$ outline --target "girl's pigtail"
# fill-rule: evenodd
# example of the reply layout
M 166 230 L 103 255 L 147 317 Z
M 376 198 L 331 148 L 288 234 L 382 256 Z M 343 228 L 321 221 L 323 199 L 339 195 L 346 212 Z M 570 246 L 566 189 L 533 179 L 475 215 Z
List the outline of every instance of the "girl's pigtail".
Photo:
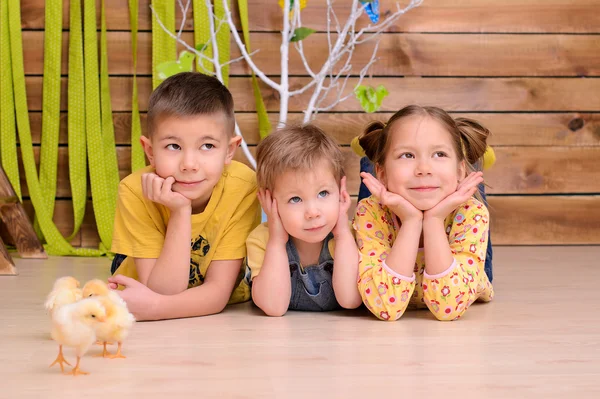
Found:
M 385 124 L 379 121 L 374 121 L 369 124 L 361 135 L 360 135 L 358 140 L 360 145 L 371 162 L 378 163 L 382 163 L 380 158 L 382 154 L 385 142 L 383 139 Z
M 463 148 L 463 152 L 466 159 L 469 164 L 475 164 L 481 159 L 486 151 L 487 145 L 487 140 L 490 134 L 489 130 L 477 122 L 467 118 L 456 118 L 455 121 L 461 134 L 461 141 Z

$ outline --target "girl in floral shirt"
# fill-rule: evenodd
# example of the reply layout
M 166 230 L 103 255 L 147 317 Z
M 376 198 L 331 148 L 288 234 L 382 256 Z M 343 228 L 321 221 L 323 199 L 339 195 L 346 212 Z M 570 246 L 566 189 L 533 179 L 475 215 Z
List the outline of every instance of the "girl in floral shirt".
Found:
M 360 137 L 359 142 L 369 159 L 375 164 L 377 179 L 367 173 L 360 173 L 364 183 L 373 195 L 359 202 L 353 223 L 360 253 L 358 286 L 363 302 L 381 320 L 398 320 L 407 308 L 428 308 L 438 320 L 454 320 L 462 316 L 468 307 L 477 300 L 488 302 L 493 298 L 493 288 L 484 271 L 489 223 L 489 213 L 483 202 L 473 197 L 483 179 L 482 173 L 469 170 L 484 154 L 489 131 L 475 121 L 464 118 L 454 119 L 440 108 L 411 105 L 395 113 L 386 124 L 373 121 Z

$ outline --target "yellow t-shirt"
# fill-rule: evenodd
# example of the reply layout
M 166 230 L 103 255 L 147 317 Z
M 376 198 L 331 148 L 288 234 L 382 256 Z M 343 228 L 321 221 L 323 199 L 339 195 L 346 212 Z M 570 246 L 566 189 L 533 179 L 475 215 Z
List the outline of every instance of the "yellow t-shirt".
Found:
M 250 270 L 250 281 L 259 274 L 263 264 L 266 248 L 269 236 L 268 227 L 267 223 L 262 223 L 251 232 L 246 241 L 247 253 L 247 265 Z M 334 258 L 335 243 L 333 238 L 328 241 L 328 249 L 332 258 Z
M 250 232 L 260 223 L 261 215 L 260 207 L 257 197 L 257 186 L 255 172 L 243 164 L 234 161 L 224 169 L 221 179 L 213 189 L 211 197 L 204 211 L 191 217 L 192 229 L 190 260 L 190 276 L 188 289 L 202 284 L 212 260 L 230 260 L 244 258 L 246 254 L 245 242 Z M 158 258 L 162 250 L 170 214 L 169 208 L 144 198 L 142 190 L 141 175 L 153 171 L 152 167 L 146 167 L 133 173 L 120 182 L 111 251 L 127 256 L 114 273 L 138 279 L 134 258 Z M 250 298 L 250 291 L 247 283 L 243 281 L 244 267 L 241 267 L 237 282 L 229 303 L 243 302 Z

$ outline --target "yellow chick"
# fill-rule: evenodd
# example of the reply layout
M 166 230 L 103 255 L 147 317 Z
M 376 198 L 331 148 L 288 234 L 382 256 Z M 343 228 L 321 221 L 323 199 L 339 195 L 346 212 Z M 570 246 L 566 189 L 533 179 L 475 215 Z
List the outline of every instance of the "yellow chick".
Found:
M 69 276 L 58 278 L 54 283 L 52 291 L 48 295 L 45 304 L 45 308 L 52 314 L 54 310 L 63 305 L 70 304 L 82 299 L 82 291 L 80 288 L 80 282 L 73 277 Z
M 64 371 L 62 362 L 66 362 L 62 353 L 62 346 L 72 347 L 76 349 L 77 362 L 75 366 L 69 374 L 76 375 L 89 373 L 82 371 L 79 367 L 81 358 L 88 350 L 91 345 L 95 342 L 96 338 L 94 326 L 104 323 L 106 316 L 106 312 L 100 301 L 94 298 L 85 298 L 77 302 L 59 307 L 52 313 L 52 337 L 59 345 L 59 352 L 57 357 L 50 367 L 59 362 L 62 371 Z
M 86 298 L 91 297 L 96 298 L 101 301 L 106 310 L 106 322 L 95 326 L 97 339 L 103 343 L 103 352 L 99 356 L 111 358 L 126 358 L 121 354 L 122 344 L 128 335 L 131 328 L 135 320 L 134 316 L 129 312 L 126 303 L 117 293 L 110 289 L 104 281 L 96 279 L 87 282 L 83 288 L 83 296 Z M 118 344 L 117 354 L 110 354 L 106 348 L 107 343 L 116 341 Z

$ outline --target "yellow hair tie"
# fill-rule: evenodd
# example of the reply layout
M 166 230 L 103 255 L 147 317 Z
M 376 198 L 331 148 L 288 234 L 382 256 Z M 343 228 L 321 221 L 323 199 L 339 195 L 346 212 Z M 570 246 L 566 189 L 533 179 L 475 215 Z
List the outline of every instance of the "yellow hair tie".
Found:
M 366 155 L 363 148 L 360 145 L 359 140 L 359 136 L 357 136 L 353 138 L 351 142 L 351 147 L 356 154 L 361 157 L 367 156 Z
M 483 156 L 483 170 L 486 170 L 492 167 L 495 163 L 496 159 L 494 150 L 489 146 L 487 146 L 486 150 Z

